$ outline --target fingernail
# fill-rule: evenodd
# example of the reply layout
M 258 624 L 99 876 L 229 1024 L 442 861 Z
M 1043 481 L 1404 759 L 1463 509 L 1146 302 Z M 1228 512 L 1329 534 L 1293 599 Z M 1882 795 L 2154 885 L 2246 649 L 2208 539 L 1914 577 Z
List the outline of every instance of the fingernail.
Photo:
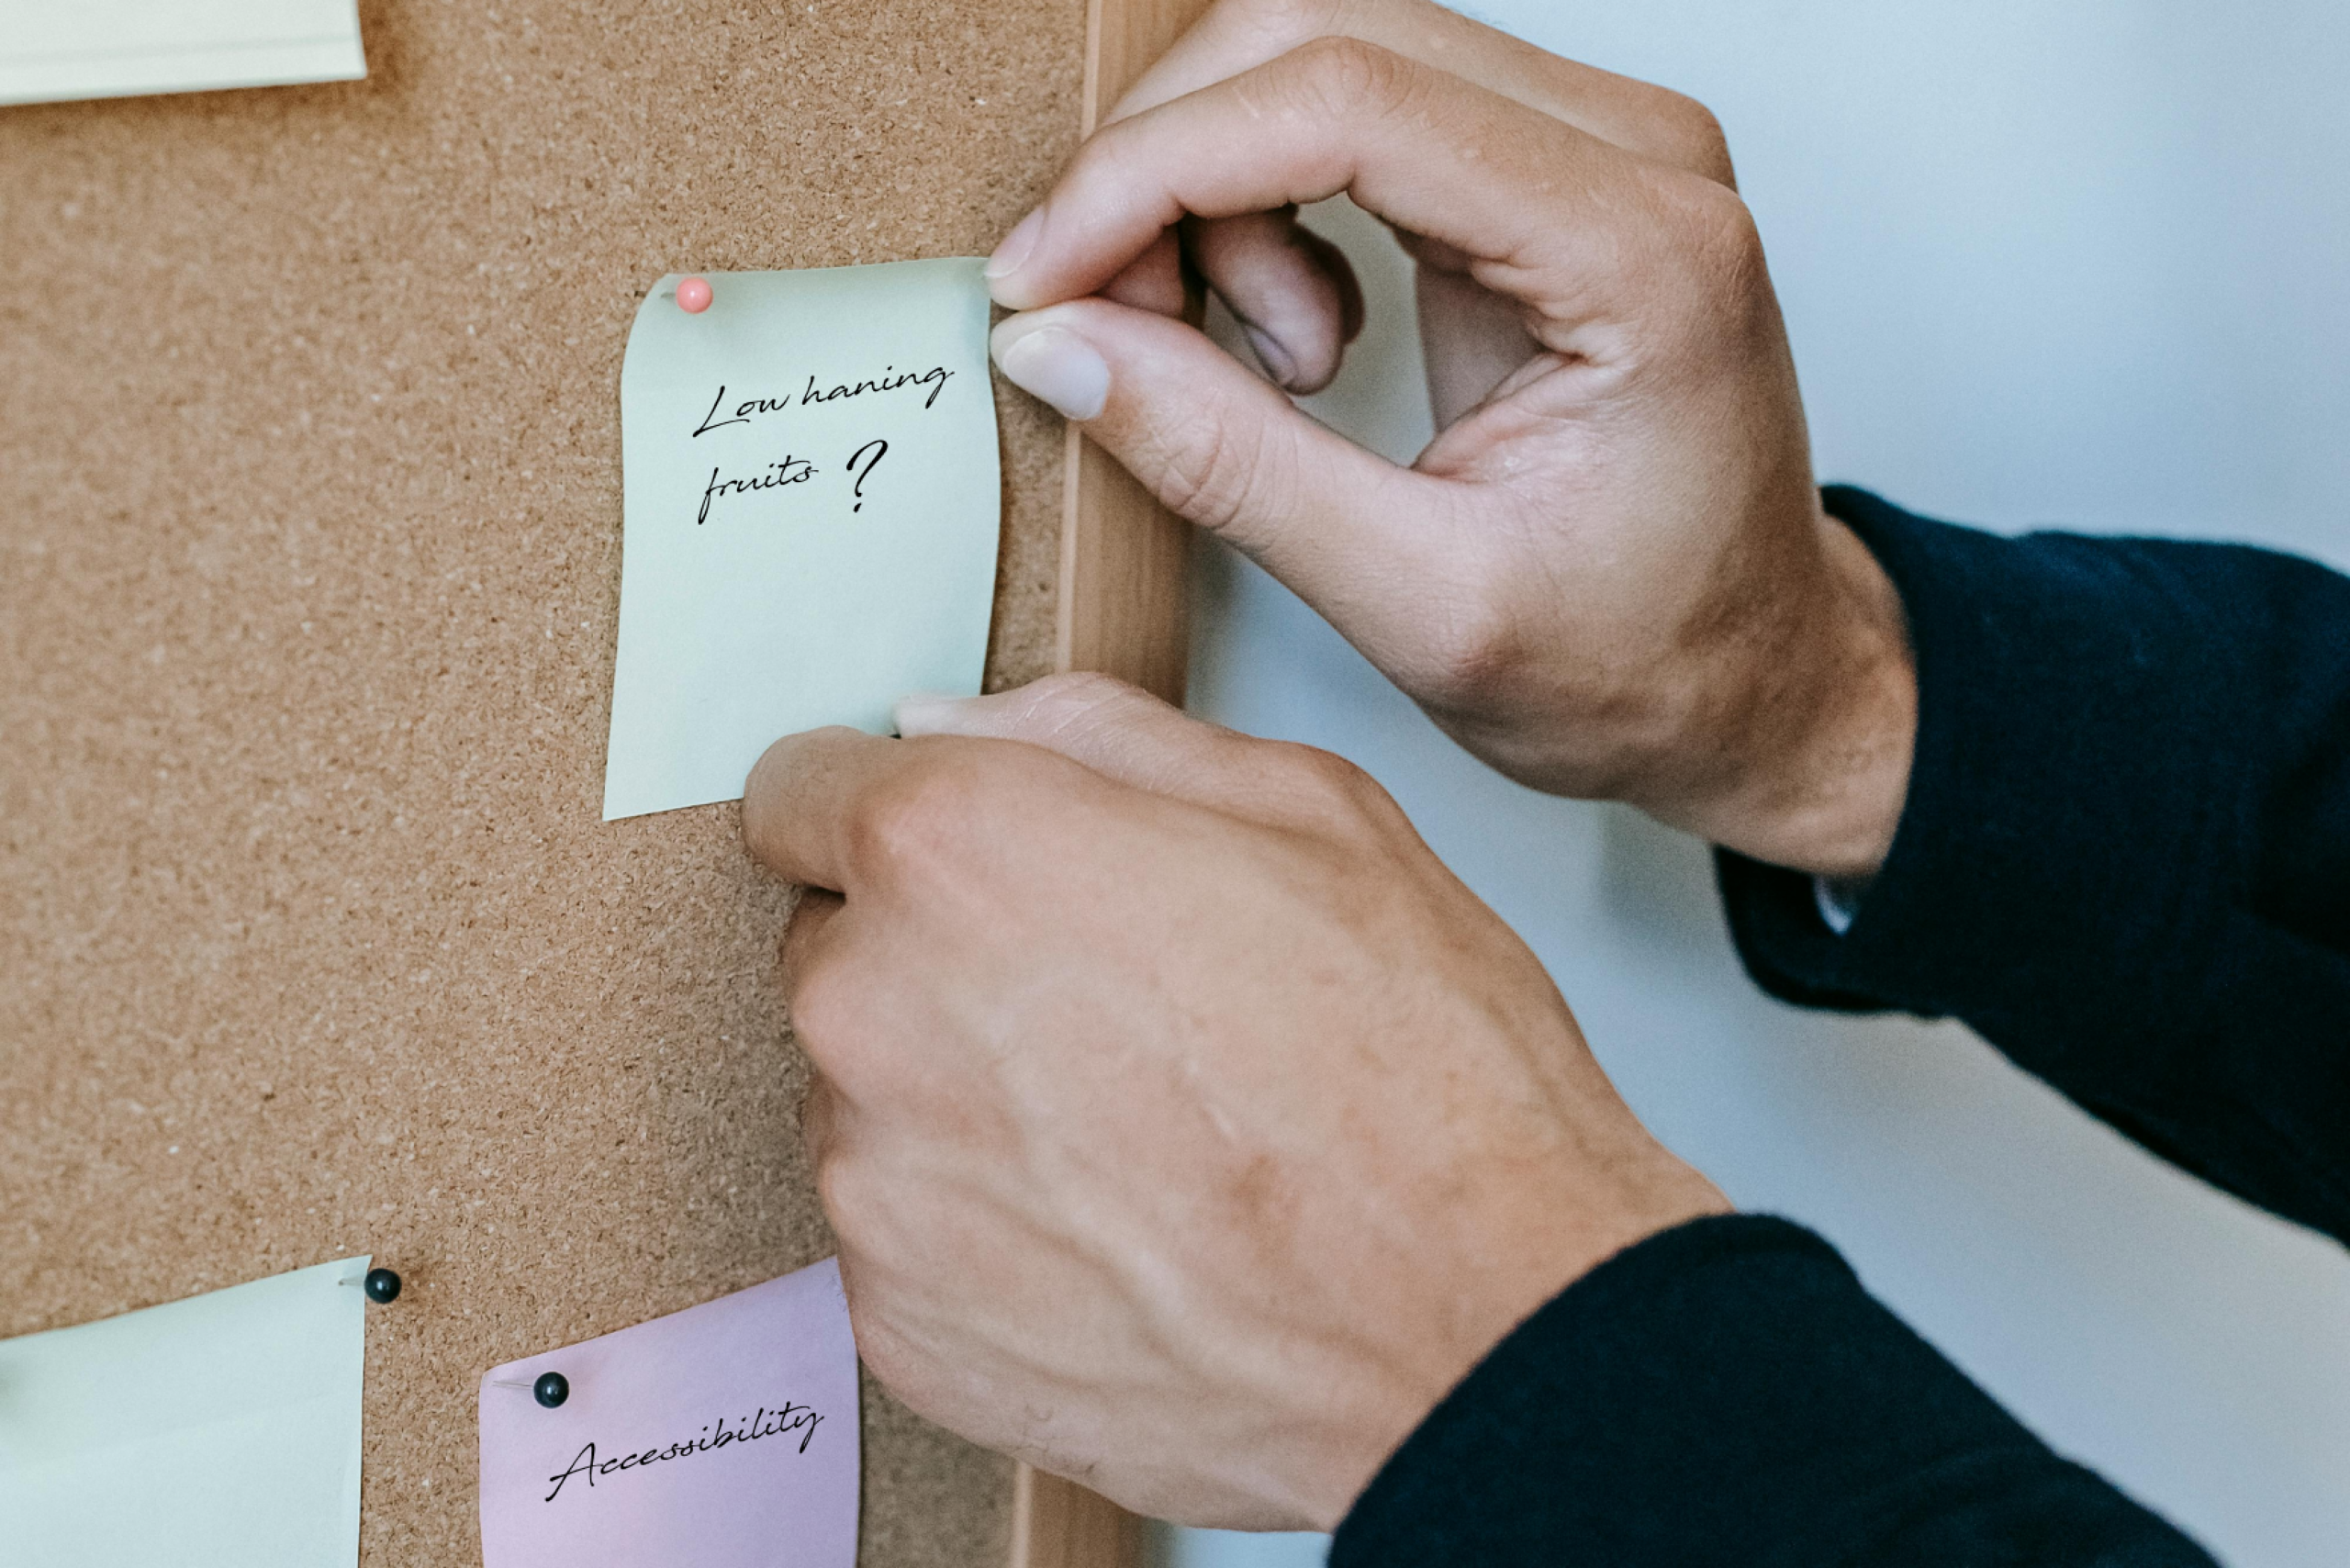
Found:
M 984 275 L 991 281 L 1009 275 L 1024 264 L 1034 249 L 1043 228 L 1043 210 L 1041 207 L 1027 214 L 1005 237 L 990 255 L 984 268 Z
M 903 737 L 939 733 L 951 727 L 953 714 L 971 699 L 938 693 L 916 693 L 901 698 L 894 706 L 893 716 L 899 736 Z
M 1297 372 L 1294 359 L 1279 341 L 1267 331 L 1251 324 L 1242 323 L 1244 334 L 1270 376 L 1276 385 L 1288 388 L 1293 385 Z
M 1109 367 L 1100 353 L 1073 331 L 1054 325 L 1031 329 L 1003 342 L 994 353 L 997 364 L 1011 382 L 1056 409 L 1067 419 L 1081 422 L 1097 417 L 1105 406 L 1110 382 Z

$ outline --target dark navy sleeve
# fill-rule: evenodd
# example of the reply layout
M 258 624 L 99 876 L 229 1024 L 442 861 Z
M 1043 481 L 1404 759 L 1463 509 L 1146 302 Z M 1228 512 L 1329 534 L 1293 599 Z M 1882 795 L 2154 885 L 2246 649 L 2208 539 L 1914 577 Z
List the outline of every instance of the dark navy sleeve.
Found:
M 1902 596 L 1917 665 L 1920 714 L 1911 783 L 1895 844 L 1841 935 L 1828 928 L 1810 877 L 1721 852 L 1717 866 L 1733 935 L 1749 972 L 1771 993 L 1802 1005 L 1954 1016 L 2097 1115 L 2210 1182 L 2339 1238 L 2350 1238 L 2350 581 L 2305 560 L 2246 547 L 2042 533 L 2011 540 L 1915 517 L 1860 491 L 1831 488 L 1827 504 L 1874 552 Z M 1390 1458 L 1338 1529 L 1334 1568 L 1606 1562 L 1613 1568 L 2209 1568 L 2200 1548 L 2097 1476 L 2053 1453 L 1871 1297 L 1825 1241 L 1776 1219 L 1738 1216 L 1688 1224 L 1637 1245 L 1570 1286 L 1494 1349 Z
M 1921 519 L 1859 491 L 1833 488 L 1827 504 L 1872 549 L 1902 596 L 1916 660 L 1920 713 L 1908 797 L 1890 854 L 1841 936 L 1823 922 L 1809 878 L 1722 851 L 1717 868 L 1740 958 L 1763 989 L 1798 1004 L 1959 1017 L 2037 1077 L 2154 1150 L 2244 1199 L 2343 1239 L 2350 1239 L 2350 580 L 2299 557 L 2241 546 L 2043 533 L 2011 539 Z
M 1807 1230 L 1767 1216 L 1727 1216 L 1684 1224 L 1625 1250 L 1566 1289 L 1494 1349 L 1401 1446 L 1355 1504 L 1334 1539 L 1331 1568 L 1557 1568 L 1570 1564 L 1657 1568 L 2212 1568 L 2212 1560 L 2185 1536 L 2097 1476 L 2054 1454 L 1867 1294 L 1831 1248 Z

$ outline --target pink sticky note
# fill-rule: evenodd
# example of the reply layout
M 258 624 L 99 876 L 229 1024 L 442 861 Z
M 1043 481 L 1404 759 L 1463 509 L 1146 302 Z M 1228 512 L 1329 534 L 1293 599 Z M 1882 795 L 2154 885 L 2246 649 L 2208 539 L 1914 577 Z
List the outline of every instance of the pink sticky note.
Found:
M 859 1499 L 858 1386 L 856 1352 L 836 1260 L 829 1260 L 794 1273 L 647 1323 L 492 1370 L 480 1387 L 481 1518 L 486 1568 L 642 1568 L 644 1564 L 692 1563 L 697 1568 L 855 1568 Z M 531 1386 L 550 1371 L 568 1380 L 568 1395 L 554 1409 L 540 1405 Z

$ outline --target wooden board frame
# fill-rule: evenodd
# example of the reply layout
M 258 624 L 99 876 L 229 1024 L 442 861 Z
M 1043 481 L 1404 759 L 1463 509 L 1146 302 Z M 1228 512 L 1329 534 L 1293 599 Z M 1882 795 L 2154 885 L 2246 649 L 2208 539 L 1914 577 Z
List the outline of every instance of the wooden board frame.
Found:
M 1121 466 L 1073 428 L 1068 432 L 1056 636 L 1057 668 L 1113 673 L 1173 702 L 1182 700 L 1187 656 L 1186 606 L 1188 530 Z M 1207 7 L 1208 0 L 1091 0 L 1081 129 L 1090 137 L 1104 111 Z
M 1068 431 L 1056 623 L 1056 668 L 1112 673 L 1175 703 L 1182 701 L 1188 656 L 1187 593 L 1189 529 L 1118 464 L 1073 427 Z M 1142 1521 L 1075 1483 L 1024 1466 L 1018 1472 L 1013 1518 L 1011 1568 L 1138 1568 L 1145 1554 Z M 1105 109 L 1208 8 L 1208 0 L 1090 0 L 1081 131 L 1090 137 Z

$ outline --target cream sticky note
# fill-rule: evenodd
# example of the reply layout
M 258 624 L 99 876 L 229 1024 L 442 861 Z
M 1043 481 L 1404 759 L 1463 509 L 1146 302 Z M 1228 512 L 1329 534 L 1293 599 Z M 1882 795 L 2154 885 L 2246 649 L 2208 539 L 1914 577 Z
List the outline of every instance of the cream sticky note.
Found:
M 485 1568 L 627 1568 L 690 1563 L 696 1568 L 854 1568 L 859 1503 L 858 1380 L 856 1352 L 836 1261 L 830 1260 L 771 1282 L 588 1341 L 493 1369 L 480 1386 L 480 1511 Z M 546 1372 L 561 1373 L 568 1391 L 559 1406 L 543 1406 L 532 1389 Z
M 699 314 L 680 308 L 674 276 L 652 289 L 635 315 L 621 373 L 623 531 L 619 637 L 603 809 L 606 820 L 739 798 L 748 771 L 768 743 L 788 733 L 835 723 L 887 732 L 894 700 L 914 691 L 976 692 L 984 663 L 1001 513 L 997 442 L 987 353 L 989 301 L 979 259 L 941 259 L 836 269 L 707 274 L 712 301 Z
M 51 101 L 361 78 L 366 74 L 355 0 L 76 0 L 72 4 L 33 4 L 0 6 L 0 103 Z
M 370 1260 L 355 1257 L 92 1323 L 0 1342 L 0 1562 L 67 1568 L 346 1568 L 357 1562 L 365 1296 L 359 1285 Z

